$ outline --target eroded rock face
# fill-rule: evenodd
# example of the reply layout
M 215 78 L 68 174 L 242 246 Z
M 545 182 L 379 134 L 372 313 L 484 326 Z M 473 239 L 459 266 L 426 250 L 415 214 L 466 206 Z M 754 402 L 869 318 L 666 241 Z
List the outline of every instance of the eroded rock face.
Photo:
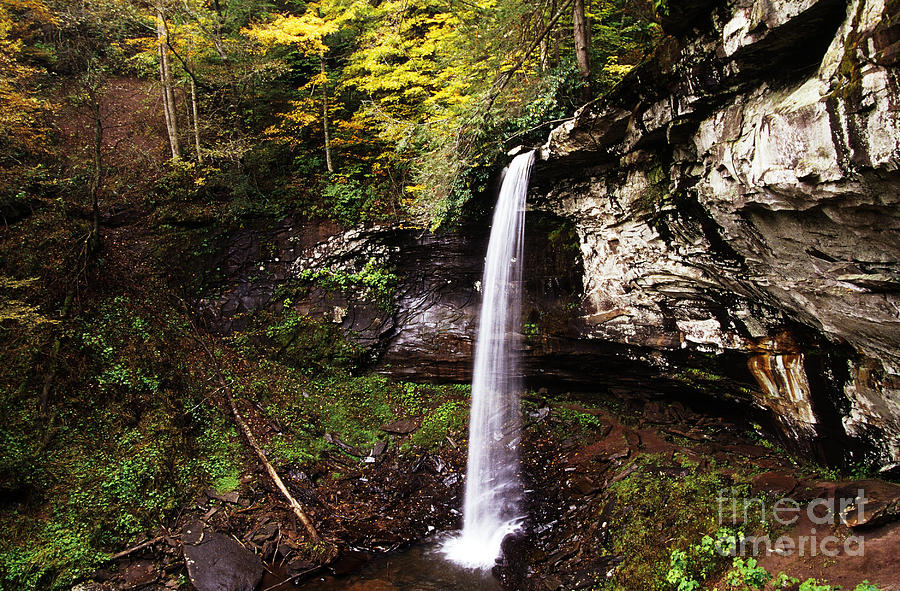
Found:
M 769 410 L 792 439 L 811 443 L 835 436 L 874 445 L 881 463 L 900 462 L 900 113 L 898 6 L 894 0 L 808 0 L 785 3 L 748 0 L 697 2 L 679 8 L 664 24 L 671 33 L 654 59 L 633 71 L 610 96 L 579 111 L 575 118 L 553 131 L 533 175 L 537 206 L 569 218 L 576 223 L 584 265 L 586 335 L 592 339 L 637 345 L 664 352 L 683 350 L 744 353 L 757 387 L 743 393 L 756 407 Z M 797 325 L 813 330 L 798 338 Z
M 217 265 L 224 270 L 223 290 L 199 303 L 209 328 L 224 333 L 245 329 L 247 313 L 283 305 L 276 289 L 286 281 L 301 281 L 310 288 L 304 297 L 292 297 L 291 305 L 298 314 L 338 326 L 347 338 L 368 351 L 367 358 L 378 371 L 401 379 L 441 382 L 465 382 L 471 380 L 472 356 L 480 306 L 480 286 L 489 231 L 486 223 L 473 223 L 454 232 L 431 233 L 421 228 L 382 226 L 325 234 L 322 227 L 307 222 L 288 220 L 274 228 L 245 231 L 234 235 Z M 526 267 L 528 271 L 523 310 L 529 333 L 526 340 L 528 373 L 543 380 L 591 385 L 607 371 L 609 365 L 598 363 L 597 343 L 579 342 L 583 333 L 576 313 L 582 287 L 580 254 L 570 222 L 544 212 L 532 212 L 526 222 Z M 369 265 L 380 266 L 398 277 L 388 301 L 375 301 L 363 286 L 348 283 L 345 289 L 330 289 L 318 284 L 315 275 L 322 272 L 345 276 L 362 272 Z M 614 362 L 618 352 L 604 351 L 602 355 Z

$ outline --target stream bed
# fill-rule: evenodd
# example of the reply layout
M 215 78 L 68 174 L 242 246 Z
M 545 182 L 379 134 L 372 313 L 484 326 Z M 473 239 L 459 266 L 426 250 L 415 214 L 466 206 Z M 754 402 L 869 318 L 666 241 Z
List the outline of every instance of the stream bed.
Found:
M 331 576 L 318 576 L 291 588 L 306 591 L 500 591 L 499 581 L 488 571 L 472 570 L 460 567 L 446 560 L 437 544 L 410 547 L 406 550 L 377 557 L 353 574 L 341 577 Z

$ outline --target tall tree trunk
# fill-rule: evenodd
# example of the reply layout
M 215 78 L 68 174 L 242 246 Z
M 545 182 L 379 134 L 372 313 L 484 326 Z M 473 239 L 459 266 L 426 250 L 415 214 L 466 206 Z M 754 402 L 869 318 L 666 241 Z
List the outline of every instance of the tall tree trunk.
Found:
M 166 89 L 166 78 L 163 63 L 163 56 L 164 46 L 161 41 L 158 48 L 159 66 L 163 109 L 167 135 L 173 159 L 176 155 L 174 147 L 172 129 L 172 114 L 170 110 Z
M 329 124 L 329 116 L 328 87 L 327 83 L 323 80 L 322 89 L 323 115 L 324 143 L 326 160 L 326 167 L 329 172 L 333 172 Z M 320 68 L 321 74 L 325 77 L 326 73 L 324 53 L 320 53 Z
M 576 56 L 580 75 L 585 83 L 585 89 L 584 98 L 588 100 L 592 97 L 591 82 L 590 47 L 590 25 L 586 18 L 584 0 L 575 0 L 573 10 L 574 35 Z
M 540 46 L 540 66 L 542 71 L 546 71 L 550 66 L 550 40 L 548 35 L 546 35 L 541 39 Z M 552 18 L 552 17 L 556 10 L 555 4 L 556 4 L 555 0 L 550 0 L 549 5 L 549 13 L 548 18 Z M 540 21 L 543 25 L 543 16 Z
M 202 164 L 202 157 L 200 144 L 199 123 L 198 108 L 196 92 L 196 85 L 192 76 L 190 80 L 191 104 L 193 117 L 193 126 L 195 150 L 198 164 Z
M 94 92 L 89 92 L 90 109 L 94 131 L 94 140 L 92 146 L 92 155 L 93 167 L 90 193 L 92 212 L 92 229 L 90 241 L 90 250 L 92 254 L 96 254 L 100 247 L 99 216 L 99 194 L 101 185 L 103 181 L 104 172 L 102 156 L 103 123 L 99 96 Z
M 180 149 L 177 124 L 177 113 L 175 106 L 173 82 L 169 60 L 166 27 L 162 10 L 157 8 L 157 32 L 159 44 L 160 68 L 160 74 L 163 93 L 164 112 L 171 150 L 172 158 L 180 158 Z

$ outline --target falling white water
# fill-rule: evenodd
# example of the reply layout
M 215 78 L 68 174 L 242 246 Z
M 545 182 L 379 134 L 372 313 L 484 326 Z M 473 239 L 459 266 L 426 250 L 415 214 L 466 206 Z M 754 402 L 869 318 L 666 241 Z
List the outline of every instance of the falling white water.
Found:
M 521 297 L 525 202 L 535 152 L 529 152 L 515 157 L 506 173 L 495 210 L 482 281 L 482 305 L 475 351 L 470 422 L 468 461 L 462 532 L 443 546 L 444 553 L 453 562 L 472 568 L 491 568 L 500 554 L 501 542 L 507 534 L 517 529 L 522 519 L 520 511 L 521 488 L 519 480 L 518 448 L 520 433 L 519 402 L 522 382 L 519 367 L 521 332 Z

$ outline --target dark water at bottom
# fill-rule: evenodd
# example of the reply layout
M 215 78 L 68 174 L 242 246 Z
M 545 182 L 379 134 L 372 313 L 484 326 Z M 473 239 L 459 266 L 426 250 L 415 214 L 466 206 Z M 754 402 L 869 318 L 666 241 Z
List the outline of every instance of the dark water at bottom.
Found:
M 294 588 L 306 591 L 500 591 L 499 583 L 489 572 L 464 569 L 446 561 L 437 546 L 416 546 L 405 551 L 378 557 L 366 564 L 359 572 L 343 577 L 320 576 L 307 581 Z

